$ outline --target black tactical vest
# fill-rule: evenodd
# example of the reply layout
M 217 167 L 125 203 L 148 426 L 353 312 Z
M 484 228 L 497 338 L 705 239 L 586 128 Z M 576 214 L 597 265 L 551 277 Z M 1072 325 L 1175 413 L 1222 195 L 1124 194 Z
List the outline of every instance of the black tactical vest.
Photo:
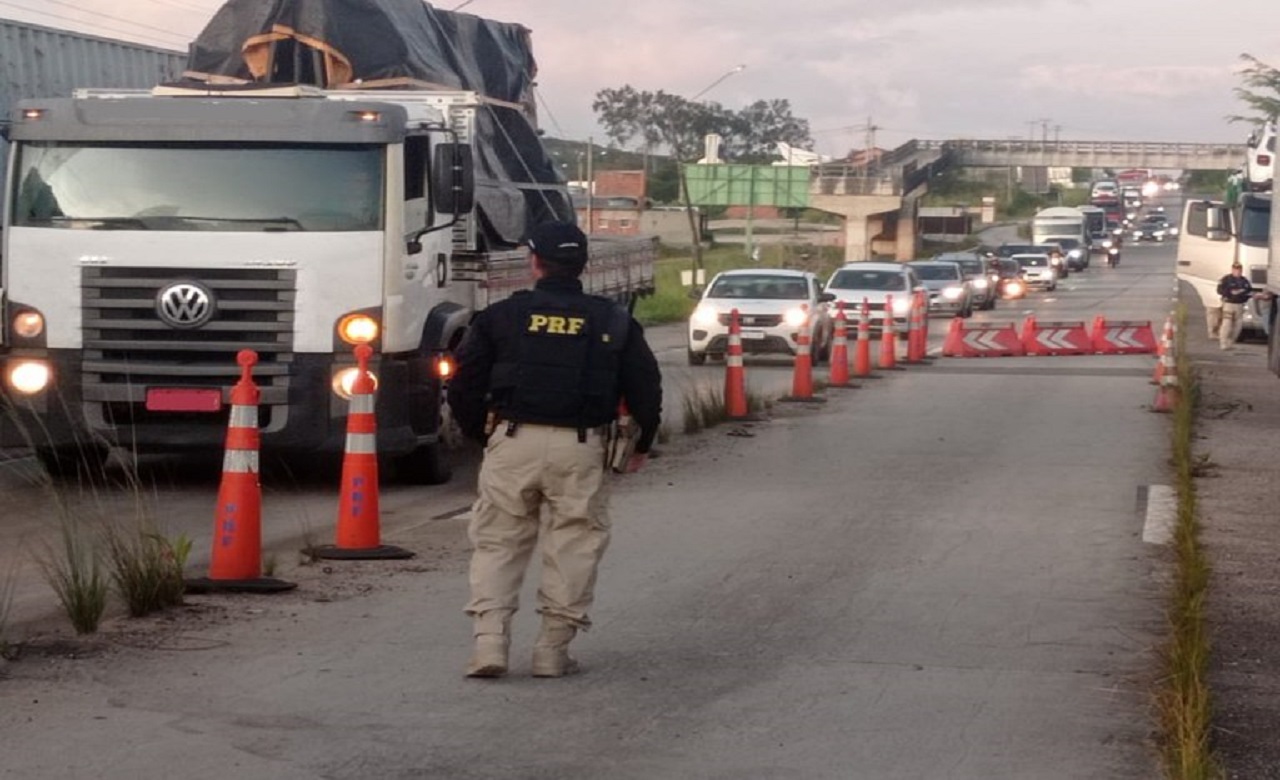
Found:
M 625 310 L 607 299 L 579 294 L 566 295 L 544 290 L 518 292 L 512 299 L 517 312 L 513 324 L 519 331 L 507 343 L 512 349 L 502 350 L 492 370 L 490 388 L 504 419 L 583 429 L 604 425 L 614 419 L 617 411 L 619 358 L 629 329 L 629 316 Z

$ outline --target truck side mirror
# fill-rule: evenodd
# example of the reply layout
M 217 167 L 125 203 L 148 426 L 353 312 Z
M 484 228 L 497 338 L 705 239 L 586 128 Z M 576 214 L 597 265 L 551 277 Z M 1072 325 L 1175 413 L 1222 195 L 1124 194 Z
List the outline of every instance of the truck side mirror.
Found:
M 456 143 L 442 143 L 435 148 L 432 170 L 432 202 L 437 213 L 456 215 L 465 214 L 474 207 L 475 185 L 474 163 L 472 148 L 468 145 Z

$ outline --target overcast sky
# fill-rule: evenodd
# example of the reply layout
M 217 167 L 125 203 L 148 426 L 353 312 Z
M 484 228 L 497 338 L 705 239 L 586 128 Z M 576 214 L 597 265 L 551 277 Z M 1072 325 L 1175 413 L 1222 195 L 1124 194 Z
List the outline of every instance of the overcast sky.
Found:
M 1231 91 L 1238 84 L 1239 54 L 1247 52 L 1280 67 L 1280 4 L 1274 0 L 793 0 L 703 0 L 470 0 L 465 11 L 531 28 L 537 62 L 542 125 L 552 137 L 604 140 L 589 106 L 598 89 L 626 86 L 693 97 L 739 65 L 746 67 L 719 82 L 702 97 L 736 110 L 758 99 L 789 99 L 794 115 L 809 120 L 817 151 L 836 156 L 865 145 L 869 120 L 878 146 L 891 147 L 910 139 L 1043 137 L 1067 140 L 1240 141 L 1247 133 L 1245 126 L 1228 124 L 1224 116 L 1245 111 Z M 180 49 L 202 29 L 222 0 L 0 0 L 0 16 Z M 464 0 L 435 4 L 452 10 Z

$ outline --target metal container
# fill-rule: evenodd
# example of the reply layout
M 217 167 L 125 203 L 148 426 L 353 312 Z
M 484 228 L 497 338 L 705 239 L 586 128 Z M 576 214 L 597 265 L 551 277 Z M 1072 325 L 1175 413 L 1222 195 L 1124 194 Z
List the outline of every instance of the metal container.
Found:
M 168 50 L 9 20 L 0 19 L 0 121 L 7 124 L 18 101 L 25 98 L 44 97 L 69 97 L 76 88 L 149 88 L 163 82 L 179 79 L 186 66 L 187 53 Z M 0 171 L 4 171 L 8 144 L 0 144 Z

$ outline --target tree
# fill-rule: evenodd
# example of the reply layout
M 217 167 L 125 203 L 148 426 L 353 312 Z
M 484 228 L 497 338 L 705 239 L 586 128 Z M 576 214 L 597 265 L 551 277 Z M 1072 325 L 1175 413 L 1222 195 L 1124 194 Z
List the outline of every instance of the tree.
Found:
M 693 242 L 693 263 L 695 271 L 701 267 L 701 240 L 694 216 L 682 165 L 697 159 L 704 139 L 709 134 L 714 133 L 722 137 L 722 158 L 749 163 L 766 162 L 772 158 L 771 149 L 777 141 L 785 141 L 801 148 L 811 145 L 808 122 L 794 117 L 787 100 L 758 101 L 739 113 L 730 112 L 716 102 L 697 102 L 660 90 L 656 92 L 639 91 L 628 84 L 620 88 L 599 90 L 591 106 L 607 136 L 621 147 L 637 139 L 648 154 L 661 145 L 670 152 L 680 167 L 680 191 L 688 216 Z
M 1280 116 L 1280 71 L 1253 56 L 1246 53 L 1239 58 L 1247 64 L 1240 73 L 1243 86 L 1234 89 L 1234 94 L 1253 111 L 1255 115 L 1229 115 L 1226 119 L 1231 122 L 1245 122 L 1259 126 Z

